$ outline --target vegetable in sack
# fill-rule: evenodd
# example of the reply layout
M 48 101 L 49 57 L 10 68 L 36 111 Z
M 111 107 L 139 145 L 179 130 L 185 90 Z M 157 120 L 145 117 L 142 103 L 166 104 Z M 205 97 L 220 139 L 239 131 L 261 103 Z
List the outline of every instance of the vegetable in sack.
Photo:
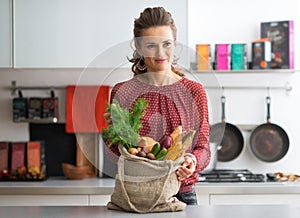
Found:
M 181 125 L 180 125 L 176 127 L 170 135 L 174 143 L 175 140 L 176 142 L 176 140 L 182 133 L 183 132 L 182 127 Z
M 173 141 L 172 137 L 169 135 L 163 135 L 161 139 L 160 138 L 159 142 L 162 147 L 169 149 L 168 148 L 172 145 Z
M 153 154 L 156 156 L 159 152 L 161 149 L 161 147 L 159 143 L 156 143 L 152 149 L 151 152 Z
M 156 155 L 156 159 L 159 160 L 163 160 L 166 155 L 168 151 L 166 148 L 162 148 L 158 154 Z
M 102 132 L 104 140 L 108 140 L 108 145 L 109 147 L 115 143 L 119 143 L 124 146 L 127 150 L 133 147 L 137 147 L 138 140 L 139 136 L 139 131 L 142 126 L 142 122 L 141 119 L 143 115 L 143 111 L 148 107 L 147 101 L 143 98 L 138 98 L 135 102 L 131 110 L 129 110 L 122 108 L 119 102 L 115 98 L 112 103 L 108 105 L 107 110 L 111 115 L 112 123 L 106 128 Z

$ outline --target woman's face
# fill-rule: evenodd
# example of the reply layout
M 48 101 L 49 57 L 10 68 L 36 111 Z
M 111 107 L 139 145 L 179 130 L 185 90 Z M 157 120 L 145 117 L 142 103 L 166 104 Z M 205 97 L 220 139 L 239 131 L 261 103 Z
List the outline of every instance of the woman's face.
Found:
M 141 55 L 145 58 L 145 63 L 147 67 L 147 72 L 166 72 L 171 70 L 171 66 L 173 59 L 175 47 L 175 43 L 172 31 L 169 26 L 158 26 L 156 27 L 151 27 L 146 29 L 142 31 L 142 36 L 140 40 L 140 47 L 138 50 Z

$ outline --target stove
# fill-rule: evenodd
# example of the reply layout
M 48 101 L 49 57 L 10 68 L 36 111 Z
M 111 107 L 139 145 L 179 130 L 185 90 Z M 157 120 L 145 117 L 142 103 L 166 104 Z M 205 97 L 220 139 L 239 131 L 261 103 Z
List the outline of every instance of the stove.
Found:
M 199 173 L 199 182 L 216 182 L 214 183 L 223 182 L 266 182 L 265 175 L 263 174 L 255 174 L 250 171 L 246 169 L 237 170 L 225 169 L 214 169 L 214 170 L 207 172 Z

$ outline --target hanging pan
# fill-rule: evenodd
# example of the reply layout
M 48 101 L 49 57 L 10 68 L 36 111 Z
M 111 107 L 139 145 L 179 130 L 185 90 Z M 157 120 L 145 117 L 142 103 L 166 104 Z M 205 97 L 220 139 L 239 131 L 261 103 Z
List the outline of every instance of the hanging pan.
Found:
M 211 126 L 210 137 L 210 142 L 219 144 L 221 148 L 219 149 L 218 150 L 218 161 L 224 161 L 222 162 L 230 161 L 238 157 L 242 150 L 244 145 L 244 141 L 243 136 L 241 132 L 238 127 L 230 123 L 226 123 L 225 112 L 225 103 L 226 99 L 225 96 L 221 96 L 222 116 L 222 121 L 219 123 L 215 124 Z
M 271 99 L 268 95 L 266 98 L 267 108 L 267 122 L 256 127 L 252 132 L 250 136 L 250 149 L 254 156 L 259 159 L 265 162 L 274 162 L 279 160 L 285 156 L 289 148 L 289 138 L 286 132 L 278 125 L 274 124 L 270 122 L 270 105 Z

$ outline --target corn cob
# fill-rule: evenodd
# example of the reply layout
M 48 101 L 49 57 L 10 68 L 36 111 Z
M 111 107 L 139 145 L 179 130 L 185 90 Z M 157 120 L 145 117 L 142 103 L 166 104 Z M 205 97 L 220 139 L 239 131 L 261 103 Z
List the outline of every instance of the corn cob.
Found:
M 164 160 L 175 160 L 183 156 L 188 148 L 189 148 L 193 140 L 195 133 L 195 131 L 194 130 L 190 130 L 183 138 L 182 134 L 178 137 L 175 143 L 169 148 Z

